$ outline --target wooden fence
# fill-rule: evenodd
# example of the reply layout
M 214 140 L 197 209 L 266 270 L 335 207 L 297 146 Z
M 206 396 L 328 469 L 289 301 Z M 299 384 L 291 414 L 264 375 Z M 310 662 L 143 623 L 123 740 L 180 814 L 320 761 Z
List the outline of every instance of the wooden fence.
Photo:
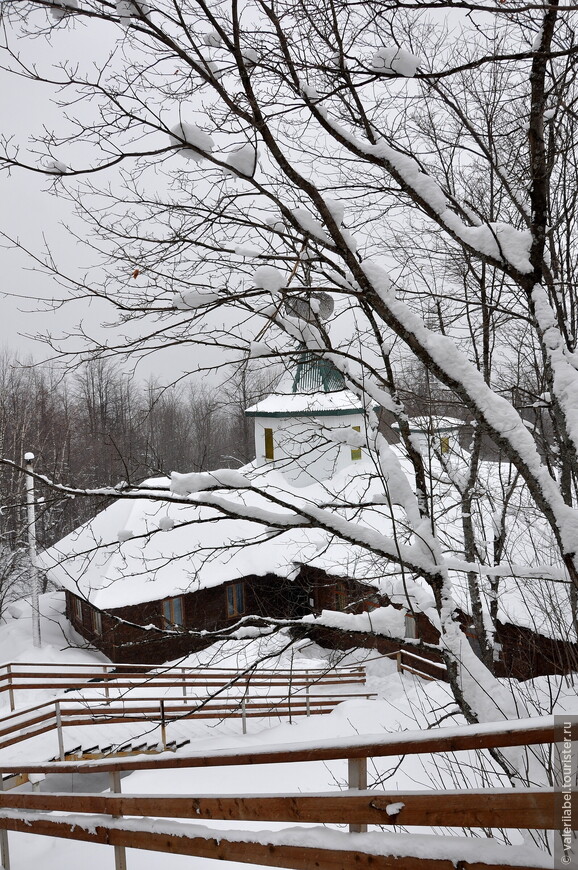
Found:
M 58 738 L 58 758 L 63 759 L 67 755 L 63 737 L 63 729 L 83 725 L 105 725 L 143 722 L 160 726 L 161 741 L 148 751 L 162 751 L 167 748 L 166 727 L 171 722 L 182 720 L 241 718 L 243 734 L 247 732 L 247 720 L 251 718 L 285 717 L 329 713 L 340 703 L 349 698 L 374 697 L 366 692 L 342 694 L 335 690 L 341 687 L 363 685 L 366 674 L 362 668 L 261 669 L 257 672 L 218 668 L 167 668 L 155 669 L 142 665 L 124 665 L 120 666 L 65 664 L 55 672 L 53 664 L 8 663 L 0 667 L 0 691 L 9 692 L 11 714 L 0 718 L 0 750 L 54 730 Z M 18 691 L 47 689 L 63 693 L 60 698 L 15 711 L 15 696 Z M 101 697 L 83 695 L 81 701 L 65 698 L 68 691 L 102 690 Z M 151 694 L 141 697 L 134 693 L 144 689 Z M 123 753 L 123 746 L 106 749 Z
M 214 754 L 185 752 L 132 759 L 4 765 L 4 773 L 24 772 L 30 774 L 109 772 L 113 794 L 0 794 L 0 842 L 3 866 L 9 870 L 8 830 L 114 845 L 116 870 L 126 867 L 126 847 L 300 870 L 386 870 L 494 870 L 552 868 L 552 856 L 519 846 L 498 846 L 490 839 L 476 839 L 460 838 L 429 837 L 430 848 L 437 857 L 424 858 L 424 839 L 388 833 L 366 833 L 366 826 L 430 825 L 557 830 L 562 826 L 554 788 L 482 789 L 458 791 L 401 792 L 366 789 L 367 758 L 556 743 L 562 740 L 561 725 L 555 726 L 553 716 L 529 720 L 348 739 L 317 741 L 306 746 L 257 748 L 247 752 L 227 749 Z M 120 795 L 120 773 L 137 770 L 323 761 L 348 759 L 349 792 L 284 795 L 190 795 L 184 796 Z M 275 832 L 230 831 L 216 832 L 189 823 L 143 824 L 142 818 L 221 819 L 260 822 L 348 823 L 357 836 L 317 828 Z M 571 739 L 578 740 L 578 726 L 572 726 Z
M 235 687 L 245 694 L 268 687 L 289 687 L 292 693 L 315 686 L 364 685 L 366 678 L 364 667 L 260 669 L 258 671 L 203 667 L 199 668 L 179 667 L 153 669 L 150 665 L 129 664 L 117 666 L 108 665 L 68 663 L 60 664 L 57 672 L 52 663 L 0 663 L 0 695 L 7 692 L 11 711 L 16 710 L 16 692 L 50 689 L 63 692 L 93 690 L 101 687 L 105 697 L 109 699 L 111 689 L 130 690 L 140 687 L 151 689 L 177 689 L 184 696 L 210 692 L 217 694 L 229 687 Z M 375 657 L 395 659 L 398 672 L 408 672 L 427 680 L 445 679 L 446 665 L 430 661 L 406 649 Z
M 140 687 L 154 689 L 176 688 L 185 695 L 209 689 L 214 691 L 228 687 L 236 687 L 246 692 L 249 686 L 252 690 L 267 687 L 289 686 L 291 690 L 315 686 L 326 686 L 365 683 L 365 670 L 360 667 L 345 668 L 275 669 L 244 670 L 217 668 L 195 668 L 181 667 L 154 669 L 147 665 L 129 664 L 120 666 L 66 663 L 58 666 L 58 670 L 54 670 L 54 663 L 19 663 L 0 664 L 0 693 L 8 692 L 11 711 L 15 709 L 15 693 L 24 690 L 44 690 L 48 688 L 64 692 L 76 690 L 94 690 L 99 683 L 107 697 L 111 688 L 122 690 Z
M 396 659 L 397 672 L 409 672 L 423 679 L 430 681 L 438 679 L 447 681 L 447 669 L 445 664 L 428 659 L 405 649 L 401 649 L 394 652 L 383 654 L 380 658 Z
M 325 695 L 312 693 L 307 684 L 304 696 L 281 694 L 269 694 L 263 697 L 253 697 L 247 693 L 233 696 L 229 695 L 221 700 L 211 697 L 205 698 L 136 697 L 103 703 L 102 698 L 83 697 L 81 703 L 59 699 L 14 712 L 0 719 L 0 750 L 51 731 L 57 731 L 60 758 L 64 758 L 63 728 L 69 727 L 134 723 L 153 723 L 161 727 L 161 745 L 166 748 L 166 727 L 170 722 L 197 719 L 241 718 L 245 734 L 247 730 L 246 719 L 259 718 L 306 716 L 330 713 L 338 704 L 350 699 L 376 697 L 370 693 L 336 694 Z

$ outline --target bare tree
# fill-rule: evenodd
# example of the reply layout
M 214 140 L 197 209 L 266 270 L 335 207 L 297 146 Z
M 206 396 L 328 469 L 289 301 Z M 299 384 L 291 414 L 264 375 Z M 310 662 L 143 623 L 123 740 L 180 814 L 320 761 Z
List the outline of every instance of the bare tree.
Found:
M 60 131 L 45 133 L 28 152 L 6 137 L 2 162 L 9 169 L 28 169 L 53 179 L 56 193 L 72 197 L 95 233 L 92 244 L 108 261 L 105 280 L 81 282 L 47 261 L 74 290 L 105 299 L 140 336 L 123 347 L 93 346 L 97 357 L 123 351 L 133 356 L 182 341 L 196 347 L 201 369 L 203 349 L 216 347 L 266 363 L 305 351 L 337 368 L 368 410 L 365 443 L 370 447 L 390 517 L 368 532 L 369 505 L 324 508 L 262 487 L 250 476 L 224 471 L 176 479 L 171 497 L 207 505 L 233 516 L 240 512 L 232 493 L 247 488 L 263 500 L 251 517 L 269 529 L 317 528 L 372 553 L 384 566 L 397 565 L 407 583 L 424 582 L 433 594 L 441 628 L 441 644 L 455 696 L 468 720 L 504 714 L 503 696 L 462 640 L 450 572 L 472 573 L 467 559 L 480 554 L 473 529 L 464 526 L 463 567 L 448 564 L 432 502 L 432 474 L 413 436 L 395 374 L 410 355 L 443 387 L 514 469 L 554 540 L 556 552 L 543 571 L 557 570 L 575 592 L 578 587 L 578 514 L 575 509 L 578 449 L 574 240 L 575 177 L 572 173 L 576 54 L 573 9 L 511 2 L 501 5 L 377 2 L 258 2 L 248 7 L 191 0 L 159 4 L 23 0 L 3 0 L 6 71 L 53 83 L 67 109 Z M 507 359 L 514 328 L 531 349 L 552 440 L 545 446 L 498 381 L 503 367 L 490 364 L 500 353 Z M 58 73 L 48 72 L 36 58 L 40 35 L 57 53 L 64 41 L 72 54 L 73 27 L 116 45 L 104 59 L 58 61 Z M 411 472 L 379 431 L 375 404 L 395 415 Z M 475 451 L 460 496 L 470 506 L 479 471 Z M 336 311 L 321 314 L 320 292 L 332 295 Z M 442 12 L 451 7 L 451 34 Z

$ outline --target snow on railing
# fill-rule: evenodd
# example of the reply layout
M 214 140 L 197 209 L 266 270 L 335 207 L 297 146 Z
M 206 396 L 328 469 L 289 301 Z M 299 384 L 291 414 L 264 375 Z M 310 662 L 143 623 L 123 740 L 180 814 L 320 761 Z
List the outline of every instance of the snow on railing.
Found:
M 185 696 L 188 690 L 223 687 L 229 684 L 243 687 L 285 686 L 289 681 L 293 687 L 307 688 L 316 685 L 364 684 L 365 672 L 361 667 L 295 669 L 291 668 L 260 669 L 256 672 L 249 668 L 245 670 L 204 667 L 197 668 L 181 667 L 159 667 L 135 664 L 110 665 L 63 663 L 56 672 L 53 663 L 12 663 L 0 664 L 0 693 L 8 691 L 11 711 L 15 709 L 15 692 L 22 690 L 54 690 L 69 691 L 95 688 L 95 682 L 101 683 L 107 698 L 110 688 L 132 689 L 138 686 L 161 689 L 179 688 Z
M 531 845 L 502 846 L 491 839 L 366 832 L 366 825 L 444 825 L 472 827 L 556 830 L 561 826 L 553 789 L 477 789 L 419 792 L 368 790 L 364 781 L 367 757 L 548 744 L 561 739 L 561 725 L 549 717 L 385 735 L 312 741 L 304 745 L 262 747 L 241 753 L 238 748 L 210 753 L 193 752 L 167 753 L 154 758 L 19 765 L 19 769 L 29 773 L 109 771 L 114 794 L 0 794 L 0 819 L 3 856 L 8 854 L 7 829 L 113 845 L 117 861 L 124 862 L 127 847 L 287 868 L 329 870 L 352 867 L 379 870 L 465 870 L 483 867 L 487 870 L 551 868 L 552 857 Z M 150 768 L 201 767 L 298 762 L 330 759 L 349 759 L 349 791 L 338 793 L 196 796 L 120 795 L 120 772 Z M 197 824 L 203 819 L 217 819 L 329 824 L 346 822 L 358 832 L 353 839 L 345 833 L 324 828 L 292 828 L 279 831 L 218 831 Z M 571 740 L 578 740 L 578 726 L 573 724 Z

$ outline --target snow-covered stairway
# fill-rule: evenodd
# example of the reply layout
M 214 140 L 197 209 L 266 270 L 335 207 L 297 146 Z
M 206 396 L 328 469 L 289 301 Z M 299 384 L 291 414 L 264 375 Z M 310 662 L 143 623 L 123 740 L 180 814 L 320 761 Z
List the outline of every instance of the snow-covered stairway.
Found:
M 249 720 L 258 720 L 258 729 L 267 721 L 330 713 L 341 701 L 374 696 L 357 690 L 365 679 L 365 672 L 360 668 L 252 671 L 247 672 L 218 669 L 163 669 L 155 671 L 139 666 L 127 665 L 112 671 L 106 666 L 72 666 L 55 674 L 51 665 L 3 665 L 4 692 L 8 690 L 11 712 L 0 718 L 0 762 L 9 762 L 21 756 L 23 742 L 27 760 L 70 759 L 81 757 L 101 758 L 163 751 L 167 748 L 183 746 L 195 735 L 217 720 L 233 733 L 250 730 Z M 32 692 L 53 697 L 41 704 L 15 710 L 18 689 L 28 699 Z M 54 692 L 59 689 L 59 697 L 54 698 Z

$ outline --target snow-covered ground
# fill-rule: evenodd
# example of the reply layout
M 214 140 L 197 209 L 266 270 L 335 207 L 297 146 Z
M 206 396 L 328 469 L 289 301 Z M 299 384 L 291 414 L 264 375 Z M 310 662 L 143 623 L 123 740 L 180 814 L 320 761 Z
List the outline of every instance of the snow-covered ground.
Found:
M 329 715 L 298 718 L 292 722 L 275 720 L 249 720 L 248 734 L 242 735 L 239 720 L 197 720 L 185 726 L 191 741 L 186 750 L 208 751 L 301 743 L 322 738 L 338 738 L 430 727 L 441 721 L 442 726 L 462 723 L 446 684 L 427 683 L 408 674 L 398 675 L 392 662 L 367 651 L 354 651 L 338 664 L 352 664 L 367 659 L 367 690 L 378 694 L 376 700 L 352 699 L 344 702 Z M 122 792 L 137 794 L 243 794 L 329 791 L 346 787 L 346 761 L 240 767 L 200 768 L 169 771 L 138 771 L 122 778 Z M 32 648 L 30 609 L 24 602 L 11 607 L 12 613 L 0 627 L 0 661 L 96 662 L 104 659 L 97 652 L 73 646 L 79 640 L 62 615 L 62 595 L 54 593 L 42 597 L 42 649 Z M 477 754 L 464 752 L 438 758 L 415 756 L 375 760 L 369 767 L 369 782 L 387 789 L 469 788 L 482 784 Z M 113 867 L 114 857 L 110 847 L 10 832 L 9 837 L 12 866 L 21 870 L 76 870 L 81 864 L 89 870 L 101 865 Z M 226 667 L 245 666 L 265 653 L 269 656 L 262 667 L 316 665 L 328 662 L 328 652 L 301 643 L 275 657 L 288 638 L 260 642 L 231 642 L 217 645 L 178 664 L 201 664 Z M 564 710 L 578 713 L 576 689 L 567 679 L 544 678 L 514 688 L 521 717 Z M 217 870 L 240 870 L 248 865 L 211 860 L 127 850 L 128 870 L 156 870 L 161 860 L 168 870 Z M 100 791 L 106 788 L 106 775 L 99 774 L 86 777 L 78 775 L 50 777 L 41 785 L 42 790 Z M 224 821 L 202 822 L 217 830 L 280 830 L 287 825 Z M 55 691 L 20 693 L 17 698 L 18 707 L 54 697 Z M 45 735 L 47 759 L 55 753 L 55 734 Z M 26 744 L 20 744 L 11 758 L 28 758 Z M 494 772 L 485 779 L 485 783 L 509 785 Z M 511 834 L 512 842 L 521 842 L 518 833 Z M 424 829 L 413 829 L 414 834 L 432 833 Z M 476 840 L 480 856 L 484 848 L 480 840 Z M 539 780 L 540 770 L 535 766 L 533 776 Z M 3 698 L 1 712 L 8 712 Z M 33 755 L 38 758 L 38 744 Z M 486 760 L 488 771 L 493 764 Z

